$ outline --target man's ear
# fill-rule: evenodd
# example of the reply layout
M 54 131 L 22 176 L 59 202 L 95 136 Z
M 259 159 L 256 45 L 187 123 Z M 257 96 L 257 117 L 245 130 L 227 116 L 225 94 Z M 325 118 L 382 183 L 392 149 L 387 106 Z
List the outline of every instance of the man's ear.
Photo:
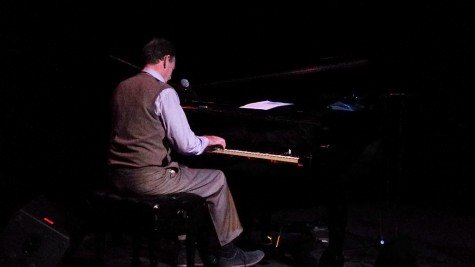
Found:
M 170 56 L 169 55 L 165 55 L 163 58 L 164 70 L 166 67 L 167 60 L 169 60 Z

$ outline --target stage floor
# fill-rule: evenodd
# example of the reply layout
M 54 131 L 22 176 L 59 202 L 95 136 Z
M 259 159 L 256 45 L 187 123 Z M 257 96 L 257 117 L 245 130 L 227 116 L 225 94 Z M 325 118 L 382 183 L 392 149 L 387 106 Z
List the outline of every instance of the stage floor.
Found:
M 456 210 L 441 205 L 417 204 L 400 204 L 390 207 L 384 203 L 376 201 L 358 201 L 349 204 L 348 223 L 344 251 L 345 267 L 375 266 L 376 261 L 384 259 L 393 263 L 399 260 L 403 261 L 412 255 L 416 257 L 417 267 L 470 267 L 475 265 L 475 216 L 468 211 Z M 282 228 L 280 243 L 276 249 L 276 242 L 260 245 L 266 252 L 266 257 L 257 265 L 271 267 L 300 266 L 300 259 L 296 259 L 295 244 L 301 240 L 300 232 Z M 316 263 L 326 245 L 326 230 L 324 225 L 318 225 L 306 224 L 314 235 L 314 239 L 309 246 L 301 245 L 301 252 L 305 254 L 307 264 L 317 267 Z M 106 257 L 106 265 L 115 267 L 130 266 L 130 244 L 125 237 L 121 243 L 110 243 Z M 81 247 L 74 256 L 73 262 L 66 267 L 83 267 L 90 266 L 94 259 L 93 242 L 93 236 L 88 236 L 84 241 Z M 316 214 L 314 210 L 300 210 L 284 211 L 279 214 L 275 214 L 276 218 L 308 218 Z M 164 251 L 160 266 L 170 266 L 170 259 L 174 256 L 172 251 Z M 144 267 L 148 264 L 146 249 L 141 259 Z M 383 246 L 379 245 L 381 238 L 386 242 Z

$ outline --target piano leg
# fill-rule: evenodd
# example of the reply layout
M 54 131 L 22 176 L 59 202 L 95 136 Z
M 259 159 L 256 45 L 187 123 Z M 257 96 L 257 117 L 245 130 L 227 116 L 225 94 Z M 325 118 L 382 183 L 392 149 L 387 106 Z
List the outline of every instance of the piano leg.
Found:
M 328 205 L 328 217 L 329 215 L 328 228 L 329 242 L 328 247 L 323 253 L 320 258 L 318 267 L 343 267 L 344 265 L 343 249 L 344 245 L 346 228 L 347 222 L 347 208 L 345 203 L 336 203 Z
M 336 165 L 328 164 L 326 186 L 325 186 L 327 194 L 324 202 L 327 208 L 328 218 L 328 228 L 329 242 L 328 247 L 321 255 L 318 267 L 344 267 L 344 258 L 343 254 L 345 243 L 345 238 L 348 216 L 348 205 L 355 193 L 359 195 L 362 192 L 355 192 L 355 188 L 361 187 L 362 185 L 367 187 L 368 178 L 378 174 L 378 166 L 382 166 L 381 161 L 381 139 L 375 139 L 374 141 L 362 146 L 356 146 L 352 149 L 337 153 L 330 159 Z M 368 187 L 364 190 L 368 193 Z

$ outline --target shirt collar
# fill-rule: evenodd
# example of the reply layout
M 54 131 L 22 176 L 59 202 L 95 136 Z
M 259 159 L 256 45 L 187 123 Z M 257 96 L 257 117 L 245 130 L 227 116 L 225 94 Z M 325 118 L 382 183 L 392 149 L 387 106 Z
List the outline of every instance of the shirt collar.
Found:
M 165 82 L 163 76 L 162 78 L 161 74 L 151 68 L 147 67 L 144 67 L 142 71 L 147 73 L 154 77 L 155 78 L 163 82 Z

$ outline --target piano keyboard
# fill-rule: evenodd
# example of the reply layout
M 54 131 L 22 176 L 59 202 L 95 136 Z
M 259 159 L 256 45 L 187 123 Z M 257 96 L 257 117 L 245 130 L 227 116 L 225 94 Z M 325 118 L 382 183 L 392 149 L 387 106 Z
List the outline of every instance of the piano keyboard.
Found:
M 274 154 L 264 153 L 258 152 L 254 152 L 238 150 L 228 149 L 217 148 L 212 150 L 208 151 L 210 153 L 223 154 L 232 156 L 236 156 L 252 158 L 266 159 L 267 160 L 282 162 L 293 163 L 298 164 L 299 162 L 299 157 L 293 156 L 289 156 Z

